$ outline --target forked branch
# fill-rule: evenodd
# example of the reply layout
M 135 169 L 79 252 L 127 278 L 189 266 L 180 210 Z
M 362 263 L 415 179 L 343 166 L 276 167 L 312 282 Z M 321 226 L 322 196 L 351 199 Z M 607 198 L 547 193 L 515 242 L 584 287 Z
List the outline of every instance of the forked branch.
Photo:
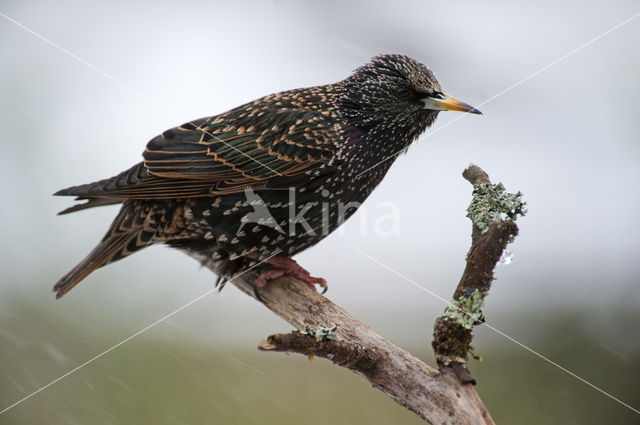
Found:
M 478 167 L 471 165 L 463 174 L 474 186 L 474 195 L 468 214 L 473 223 L 472 245 L 467 256 L 467 266 L 445 313 L 435 321 L 433 344 L 439 369 L 428 366 L 404 349 L 392 343 L 352 316 L 342 308 L 294 278 L 284 277 L 272 281 L 258 292 L 260 301 L 268 308 L 299 330 L 291 333 L 271 335 L 259 345 L 260 350 L 292 352 L 326 358 L 340 366 L 346 367 L 363 377 L 398 403 L 433 424 L 477 425 L 494 423 L 474 387 L 475 382 L 467 367 L 467 354 L 471 351 L 472 327 L 483 322 L 482 306 L 493 279 L 493 271 L 508 244 L 518 232 L 515 219 L 524 213 L 520 194 L 507 194 L 501 184 L 491 185 L 487 175 Z M 231 281 L 240 289 L 254 298 L 253 276 L 246 275 Z M 321 326 L 336 326 L 330 330 Z

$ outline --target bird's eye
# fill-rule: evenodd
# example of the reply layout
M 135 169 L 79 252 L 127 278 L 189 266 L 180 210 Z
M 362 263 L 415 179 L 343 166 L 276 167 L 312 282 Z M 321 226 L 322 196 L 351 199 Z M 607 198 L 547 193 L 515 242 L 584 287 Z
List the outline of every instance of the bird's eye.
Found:
M 411 92 L 407 87 L 401 86 L 403 87 L 398 88 L 397 92 L 399 97 L 402 99 L 409 99 L 410 95 L 411 97 Z

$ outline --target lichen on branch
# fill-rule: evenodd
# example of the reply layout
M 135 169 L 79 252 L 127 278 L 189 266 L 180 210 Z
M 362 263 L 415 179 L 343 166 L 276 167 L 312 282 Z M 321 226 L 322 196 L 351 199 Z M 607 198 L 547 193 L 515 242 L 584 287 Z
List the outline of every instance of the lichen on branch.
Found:
M 481 183 L 481 184 L 474 185 L 473 198 L 467 210 L 467 217 L 470 218 L 474 226 L 483 234 L 487 232 L 492 224 L 505 219 L 516 220 L 517 218 L 526 214 L 524 207 L 526 204 L 522 199 L 522 192 L 510 193 L 506 191 L 502 183 L 494 184 Z
M 474 325 L 481 321 L 483 315 L 482 311 L 484 304 L 484 298 L 488 295 L 488 291 L 482 291 L 476 288 L 471 294 L 458 300 L 452 300 L 447 307 L 443 315 L 445 317 L 455 322 L 463 327 L 463 328 L 471 330 Z

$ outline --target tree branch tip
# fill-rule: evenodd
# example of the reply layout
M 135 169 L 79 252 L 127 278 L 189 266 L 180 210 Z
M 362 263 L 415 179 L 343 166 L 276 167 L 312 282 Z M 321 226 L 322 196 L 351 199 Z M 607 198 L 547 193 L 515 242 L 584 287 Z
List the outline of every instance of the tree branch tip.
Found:
M 295 330 L 289 333 L 272 334 L 258 345 L 258 350 L 264 351 L 293 352 L 308 355 L 314 355 L 315 351 L 328 352 L 332 350 L 332 343 L 336 343 L 336 346 L 341 345 L 335 340 L 335 336 L 328 337 L 327 335 L 318 336 L 307 332 L 308 328 L 303 331 Z
M 261 351 L 272 351 L 276 350 L 277 346 L 272 343 L 268 340 L 265 340 L 260 342 L 257 348 Z
M 463 177 L 468 181 L 475 187 L 481 184 L 491 184 L 488 174 L 478 166 L 471 163 L 462 173 Z

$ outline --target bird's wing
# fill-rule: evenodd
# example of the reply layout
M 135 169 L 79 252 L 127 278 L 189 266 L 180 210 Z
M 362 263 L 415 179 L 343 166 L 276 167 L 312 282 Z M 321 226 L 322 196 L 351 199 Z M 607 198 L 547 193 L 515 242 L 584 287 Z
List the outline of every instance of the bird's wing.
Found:
M 215 193 L 225 193 L 243 191 L 248 186 L 260 189 L 285 187 L 290 183 L 301 181 L 301 176 L 309 176 L 309 172 L 327 167 L 334 156 L 339 135 L 338 125 L 332 118 L 319 112 L 305 109 L 274 109 L 273 111 L 265 110 L 246 112 L 231 111 L 222 115 L 198 120 L 167 131 L 149 142 L 143 155 L 145 167 L 151 175 L 168 179 L 184 179 L 210 182 L 214 185 L 211 191 Z
M 158 199 L 203 196 L 244 191 L 247 186 L 257 190 L 266 189 L 282 189 L 303 185 L 313 179 L 312 171 L 329 174 L 336 170 L 337 161 L 333 160 L 340 135 L 335 120 L 319 112 L 303 109 L 277 109 L 243 112 L 239 108 L 218 116 L 199 119 L 169 130 L 151 140 L 143 153 L 144 161 L 117 176 L 86 185 L 76 186 L 59 191 L 55 195 L 74 195 L 81 199 L 103 198 L 120 199 Z M 84 208 L 94 206 L 85 203 Z

